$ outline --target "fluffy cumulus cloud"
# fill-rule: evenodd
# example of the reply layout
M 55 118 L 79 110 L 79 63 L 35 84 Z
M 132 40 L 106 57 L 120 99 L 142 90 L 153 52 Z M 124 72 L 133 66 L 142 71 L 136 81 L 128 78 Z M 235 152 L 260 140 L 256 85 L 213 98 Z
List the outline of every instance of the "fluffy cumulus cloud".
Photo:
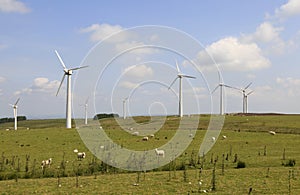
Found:
M 147 65 L 141 64 L 143 65 L 137 65 L 131 66 L 125 69 L 124 72 L 127 75 L 125 76 L 129 76 L 130 78 L 134 77 L 143 78 L 150 76 L 154 75 L 153 74 L 153 71 L 151 67 L 145 66 Z
M 298 0 L 290 0 L 285 4 L 284 4 L 279 8 L 275 10 L 275 15 L 280 18 L 285 18 L 293 16 L 300 14 L 300 1 Z
M 271 63 L 267 58 L 263 56 L 262 51 L 257 44 L 253 43 L 243 43 L 238 39 L 234 37 L 228 37 L 220 40 L 211 44 L 211 45 L 207 46 L 205 51 L 200 51 L 197 56 L 196 63 L 200 65 L 200 67 L 209 69 L 212 64 L 212 60 L 211 60 L 210 56 L 212 56 L 216 63 L 219 64 L 222 70 L 241 71 L 249 71 L 262 69 L 270 67 Z
M 50 82 L 48 78 L 41 78 L 43 77 L 34 79 L 32 86 L 15 92 L 15 95 L 26 94 L 30 94 L 34 92 L 54 93 L 58 88 L 59 84 L 60 84 L 59 81 L 55 80 Z
M 119 32 L 125 29 L 118 25 L 102 24 L 94 24 L 88 27 L 84 28 L 83 28 L 79 31 L 82 33 L 91 33 L 90 40 L 96 42 L 101 41 L 115 33 Z M 117 38 L 121 40 L 117 40 L 115 41 L 119 41 L 126 38 L 127 37 L 123 37 L 127 34 L 125 33 L 121 33 L 121 35 Z
M 29 8 L 22 2 L 15 0 L 0 0 L 0 12 L 9 13 L 13 12 L 18 13 L 27 13 L 31 11 L 30 8 Z

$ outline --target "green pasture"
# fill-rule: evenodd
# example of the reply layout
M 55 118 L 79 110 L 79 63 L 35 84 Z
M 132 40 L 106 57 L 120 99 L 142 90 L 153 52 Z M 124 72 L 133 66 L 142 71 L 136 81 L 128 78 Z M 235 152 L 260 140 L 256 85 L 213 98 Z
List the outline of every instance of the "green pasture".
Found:
M 300 115 L 270 115 L 236 116 L 230 115 L 226 116 L 224 126 L 216 143 L 208 153 L 200 157 L 198 153 L 200 145 L 206 132 L 210 117 L 209 115 L 201 115 L 196 134 L 189 146 L 183 154 L 170 164 L 152 171 L 141 174 L 104 167 L 103 163 L 90 153 L 82 141 L 75 127 L 81 128 L 82 124 L 78 120 L 73 129 L 64 129 L 64 120 L 58 119 L 20 121 L 18 131 L 13 130 L 13 123 L 5 123 L 0 125 L 0 182 L 0 194 L 53 194 L 80 193 L 99 194 L 103 193 L 118 194 L 178 194 L 199 193 L 199 190 L 209 190 L 212 186 L 212 173 L 215 161 L 215 170 L 216 191 L 210 192 L 216 194 L 247 194 L 251 186 L 254 194 L 290 194 L 300 194 Z M 90 119 L 89 125 L 96 129 L 101 125 L 108 136 L 118 144 L 128 149 L 141 150 L 147 150 L 158 148 L 170 140 L 178 127 L 179 121 L 178 117 L 168 117 L 161 129 L 155 132 L 155 137 L 146 141 L 142 141 L 143 136 L 135 136 L 129 131 L 124 131 L 114 119 L 101 119 L 99 123 Z M 43 172 L 40 166 L 41 160 L 53 158 L 53 164 Z M 87 153 L 87 158 L 80 161 L 72 150 L 76 149 Z M 134 117 L 135 122 L 142 124 L 151 122 L 148 117 Z M 244 162 L 247 167 L 238 169 L 236 168 L 238 160 Z M 295 166 L 286 166 L 290 160 L 296 162 Z M 192 122 L 197 121 L 199 116 L 189 117 Z M 275 136 L 268 134 L 270 130 L 277 132 Z M 134 126 L 133 132 L 139 128 L 129 123 L 128 126 Z M 226 135 L 227 139 L 222 139 L 222 135 Z M 200 175 L 200 167 L 204 168 Z M 198 186 L 201 179 L 202 185 Z

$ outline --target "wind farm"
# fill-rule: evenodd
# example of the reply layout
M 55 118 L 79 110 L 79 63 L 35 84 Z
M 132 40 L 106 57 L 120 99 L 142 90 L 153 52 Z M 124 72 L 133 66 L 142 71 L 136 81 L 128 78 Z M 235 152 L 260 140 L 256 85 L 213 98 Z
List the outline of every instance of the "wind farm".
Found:
M 300 0 L 267 1 L 227 1 L 221 2 L 209 1 L 91 1 L 87 3 L 78 1 L 71 2 L 67 1 L 0 0 L 0 99 L 0 195 L 21 194 L 183 194 L 207 194 L 222 195 L 237 194 L 300 195 L 300 65 Z

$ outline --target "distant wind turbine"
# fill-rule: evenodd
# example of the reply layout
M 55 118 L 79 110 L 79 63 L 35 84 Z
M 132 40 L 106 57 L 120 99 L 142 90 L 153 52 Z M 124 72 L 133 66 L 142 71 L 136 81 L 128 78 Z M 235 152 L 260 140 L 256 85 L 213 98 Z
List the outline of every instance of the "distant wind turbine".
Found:
M 84 105 L 85 111 L 85 125 L 87 125 L 87 112 L 88 102 L 89 98 L 87 98 Z
M 183 117 L 183 108 L 182 97 L 183 99 L 182 94 L 182 79 L 183 77 L 188 78 L 196 79 L 196 77 L 188 75 L 182 74 L 177 63 L 177 59 L 175 62 L 176 64 L 177 72 L 177 76 L 174 80 L 169 87 L 170 90 L 171 87 L 179 77 L 179 117 Z
M 252 83 L 252 82 L 248 84 L 245 88 L 241 88 L 240 91 L 242 92 L 243 96 L 243 113 L 248 113 L 248 103 L 247 99 L 249 95 L 253 93 L 253 91 L 251 91 L 248 93 L 246 93 L 246 89 L 248 89 Z
M 66 75 L 67 77 L 67 87 L 66 112 L 66 128 L 71 128 L 71 121 L 72 107 L 71 109 L 72 104 L 72 100 L 71 83 L 71 76 L 74 70 L 83 69 L 81 68 L 85 68 L 88 66 L 83 66 L 75 68 L 68 69 L 65 65 L 62 59 L 56 50 L 55 51 L 55 52 L 63 68 L 64 74 L 63 76 L 57 92 L 56 95 L 57 96 L 59 92 L 65 77 Z
M 20 99 L 19 97 L 16 102 L 14 103 L 16 104 L 11 104 L 9 105 L 13 107 L 14 117 L 15 121 L 14 122 L 14 130 L 17 130 L 17 110 L 18 106 L 17 105 Z
M 221 82 L 217 85 L 217 87 L 212 91 L 212 95 L 219 87 L 220 89 L 220 115 L 223 115 L 224 113 L 224 109 L 223 94 L 223 88 L 225 87 L 234 89 L 241 90 L 239 89 L 238 88 L 227 85 Z
M 128 97 L 127 97 L 123 99 L 123 119 L 126 119 L 126 102 L 128 99 Z

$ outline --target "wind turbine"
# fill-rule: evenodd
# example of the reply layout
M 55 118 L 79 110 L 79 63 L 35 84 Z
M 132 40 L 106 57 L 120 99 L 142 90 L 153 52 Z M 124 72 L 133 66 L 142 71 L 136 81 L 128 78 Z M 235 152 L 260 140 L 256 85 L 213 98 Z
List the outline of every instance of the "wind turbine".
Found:
M 67 89 L 66 112 L 66 128 L 71 128 L 71 121 L 72 107 L 72 102 L 71 83 L 71 75 L 72 75 L 74 70 L 82 69 L 88 66 L 83 66 L 75 68 L 68 69 L 65 65 L 62 59 L 56 50 L 55 51 L 55 52 L 63 68 L 64 74 L 63 76 L 57 92 L 56 95 L 57 96 L 59 92 L 63 82 L 65 78 L 66 75 L 67 77 Z
M 89 98 L 87 98 L 84 105 L 85 111 L 85 125 L 87 125 L 87 111 L 88 103 L 87 105 Z
M 248 84 L 245 88 L 241 88 L 240 91 L 242 92 L 243 96 L 243 113 L 247 113 L 248 111 L 248 107 L 247 103 L 248 105 L 247 101 L 248 95 L 249 95 L 254 92 L 252 91 L 248 93 L 246 93 L 246 89 L 248 89 L 252 83 L 252 82 Z
M 14 103 L 16 104 L 11 104 L 9 105 L 13 107 L 14 117 L 15 121 L 14 122 L 14 130 L 17 130 L 17 110 L 18 106 L 17 105 L 20 99 L 19 97 L 16 102 Z
M 212 91 L 212 95 L 219 87 L 220 89 L 220 115 L 223 115 L 224 114 L 224 110 L 223 103 L 224 105 L 223 98 L 223 88 L 225 87 L 235 89 L 240 90 L 240 89 L 227 85 L 221 82 L 217 85 L 217 87 Z
M 179 77 L 179 117 L 183 117 L 183 111 L 182 96 L 182 79 L 183 77 L 187 78 L 191 78 L 196 79 L 196 77 L 188 75 L 182 74 L 177 63 L 177 59 L 175 62 L 176 64 L 177 72 L 177 76 L 174 80 L 169 87 L 170 90 L 171 87 Z
M 127 97 L 123 99 L 123 118 L 125 121 L 126 117 L 126 102 L 128 99 L 128 97 Z

